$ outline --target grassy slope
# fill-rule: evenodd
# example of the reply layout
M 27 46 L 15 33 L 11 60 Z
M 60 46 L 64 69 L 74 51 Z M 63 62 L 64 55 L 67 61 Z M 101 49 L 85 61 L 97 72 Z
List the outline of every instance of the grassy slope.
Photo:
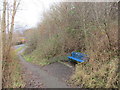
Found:
M 23 54 L 23 58 L 24 57 L 26 61 L 31 62 L 35 64 L 43 66 L 46 65 L 56 62 L 61 62 L 61 60 L 67 60 L 67 55 L 63 55 L 57 56 L 54 57 L 49 59 L 45 58 L 42 58 L 38 56 L 34 53 L 26 55 Z M 38 50 L 38 52 L 39 52 L 39 51 Z
M 26 55 L 23 54 L 24 59 L 29 62 L 39 65 L 43 66 L 44 65 L 50 64 L 47 59 L 43 59 L 39 58 L 36 60 L 35 56 L 37 55 L 32 55 L 34 54 L 30 55 L 32 54 Z

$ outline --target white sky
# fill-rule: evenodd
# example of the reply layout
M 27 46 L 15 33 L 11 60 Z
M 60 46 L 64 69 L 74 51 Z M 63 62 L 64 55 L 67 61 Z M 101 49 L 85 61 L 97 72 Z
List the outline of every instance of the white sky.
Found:
M 40 19 L 44 10 L 48 10 L 50 5 L 53 4 L 54 1 L 52 0 L 22 0 L 19 8 L 20 9 L 17 13 L 16 16 L 15 21 L 18 26 L 26 26 L 27 24 L 27 27 L 36 27 L 37 23 L 40 22 Z

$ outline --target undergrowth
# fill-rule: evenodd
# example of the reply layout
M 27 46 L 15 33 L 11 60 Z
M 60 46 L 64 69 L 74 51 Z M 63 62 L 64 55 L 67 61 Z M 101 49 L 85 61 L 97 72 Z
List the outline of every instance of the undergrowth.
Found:
M 118 68 L 118 58 L 113 58 L 111 61 L 102 63 L 100 65 L 96 63 L 96 64 L 94 67 L 92 63 L 88 62 L 84 63 L 80 63 L 77 65 L 76 66 L 75 74 L 73 75 L 69 81 L 69 83 L 74 84 L 72 85 L 78 86 L 80 85 L 81 87 L 88 88 L 104 88 L 102 87 L 107 88 L 118 88 L 119 84 L 118 86 L 118 73 L 116 73 Z M 94 69 L 96 66 L 96 70 Z
M 3 88 L 23 88 L 25 84 L 22 78 L 21 72 L 21 68 L 19 60 L 16 54 L 15 50 L 12 49 L 11 53 L 9 54 L 11 54 L 9 60 L 8 59 L 9 63 L 6 63 L 5 68 L 4 76 L 6 80 Z

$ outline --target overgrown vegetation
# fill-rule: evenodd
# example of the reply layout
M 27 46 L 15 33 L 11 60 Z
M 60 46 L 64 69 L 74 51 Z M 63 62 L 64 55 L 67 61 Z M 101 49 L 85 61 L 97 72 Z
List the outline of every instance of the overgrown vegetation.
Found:
M 89 62 L 81 63 L 77 64 L 76 67 L 75 74 L 71 77 L 70 82 L 76 86 L 81 86 L 86 88 L 90 87 L 95 88 L 102 88 L 100 87 L 113 88 L 118 87 L 118 75 L 117 71 L 118 67 L 118 53 L 117 51 L 118 47 L 117 40 L 118 34 L 117 30 L 118 28 L 117 7 L 117 3 L 113 2 L 89 3 L 78 2 L 80 3 L 73 3 L 68 2 L 70 3 L 59 3 L 53 5 L 49 11 L 45 12 L 42 21 L 38 26 L 37 28 L 32 29 L 25 32 L 26 37 L 28 42 L 27 43 L 28 48 L 26 49 L 25 54 L 26 55 L 31 56 L 36 58 L 31 60 L 37 61 L 37 63 L 45 62 L 49 62 L 55 57 L 60 56 L 64 56 L 73 51 L 82 52 L 82 53 L 86 53 L 90 58 Z
M 0 83 L 2 83 L 2 87 L 0 84 L 0 88 L 3 87 L 3 88 L 5 87 L 10 88 L 10 87 L 12 88 L 18 86 L 19 84 L 15 86 L 14 84 L 13 86 L 14 80 L 12 83 L 12 78 L 10 77 L 14 76 L 11 68 L 13 64 L 13 68 L 14 67 L 17 69 L 13 69 L 13 70 L 17 70 L 16 71 L 14 74 L 17 75 L 16 73 L 18 73 L 18 67 L 15 65 L 19 63 L 16 60 L 14 63 L 14 59 L 12 55 L 13 54 L 14 54 L 11 49 L 12 45 L 13 45 L 12 38 L 13 38 L 14 26 L 15 22 L 14 24 L 16 13 L 20 4 L 20 1 L 22 0 L 1 0 L 0 5 L 1 3 L 0 12 L 0 31 L 1 29 L 0 34 L 1 39 L 0 48 L 1 46 L 0 50 L 1 48 L 0 52 L 1 50 L 0 60 L 1 58 L 0 67 L 2 63 L 2 70 L 1 72 L 3 72 L 2 80 L 0 80 Z M 21 78 L 16 78 L 19 79 Z M 0 74 L 1 77 L 1 73 Z M 18 77 L 20 76 L 16 76 Z
M 4 69 L 3 76 L 3 78 L 4 76 L 3 81 L 5 81 L 3 84 L 4 87 L 2 88 L 23 88 L 25 84 L 24 83 L 23 78 L 22 80 L 21 68 L 20 64 L 18 63 L 20 63 L 15 51 L 14 50 L 10 50 L 12 51 L 9 53 L 11 53 L 10 57 L 8 61 L 10 63 L 6 63 Z

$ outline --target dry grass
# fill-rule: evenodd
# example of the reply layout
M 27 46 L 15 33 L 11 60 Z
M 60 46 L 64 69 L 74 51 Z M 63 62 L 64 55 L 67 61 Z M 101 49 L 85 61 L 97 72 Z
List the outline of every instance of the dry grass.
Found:
M 116 72 L 118 64 L 118 60 L 119 59 L 115 58 L 113 60 L 108 63 L 103 63 L 105 64 L 101 65 L 101 67 L 96 71 L 92 69 L 94 66 L 92 66 L 92 64 L 87 63 L 87 66 L 83 64 L 78 64 L 76 68 L 75 74 L 71 77 L 70 81 L 73 85 L 78 86 L 80 85 L 81 86 L 85 88 L 117 88 L 116 82 L 117 84 L 118 82 L 117 83 L 118 79 L 118 76 Z M 97 67 L 97 63 L 95 66 Z
M 118 67 L 118 63 L 117 48 L 117 24 L 112 23 L 110 27 L 110 32 L 109 32 L 111 35 L 110 40 L 111 38 L 112 42 L 111 50 L 108 49 L 108 41 L 107 37 L 103 36 L 104 37 L 100 38 L 101 33 L 99 31 L 98 34 L 95 36 L 94 41 L 96 42 L 89 42 L 94 45 L 91 45 L 89 50 L 87 50 L 87 54 L 89 55 L 90 59 L 90 61 L 85 63 L 81 63 L 76 66 L 76 70 L 74 75 L 71 78 L 69 82 L 76 86 L 80 86 L 79 85 L 86 88 L 118 88 L 118 74 L 120 73 L 117 73 Z
M 15 51 L 13 49 L 10 54 L 11 54 L 9 59 L 7 63 L 6 61 L 5 70 L 3 73 L 4 75 L 4 80 L 5 80 L 3 88 L 20 88 L 24 87 L 24 82 L 21 75 L 21 68 L 18 57 L 17 56 Z

